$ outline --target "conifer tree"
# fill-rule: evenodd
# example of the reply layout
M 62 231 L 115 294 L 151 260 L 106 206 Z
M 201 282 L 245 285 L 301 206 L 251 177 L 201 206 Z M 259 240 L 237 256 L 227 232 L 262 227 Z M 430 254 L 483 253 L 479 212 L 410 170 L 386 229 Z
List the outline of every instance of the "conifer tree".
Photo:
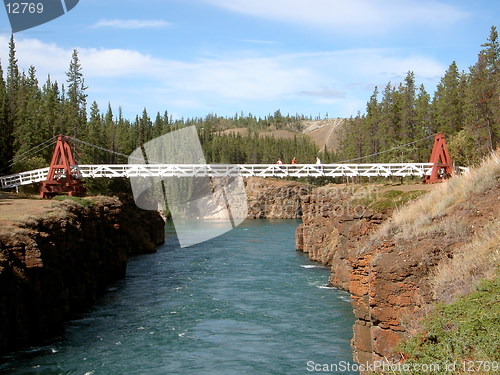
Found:
M 453 61 L 438 85 L 433 100 L 433 112 L 434 132 L 444 132 L 447 137 L 451 137 L 456 134 L 459 130 L 463 128 L 465 96 L 464 83 L 455 61 Z
M 103 132 L 105 136 L 106 142 L 104 147 L 112 151 L 116 151 L 116 125 L 113 116 L 112 108 L 109 102 L 106 114 L 104 115 L 103 126 Z M 112 153 L 108 153 L 107 158 L 108 163 L 115 163 L 116 159 L 116 155 Z
M 66 109 L 66 120 L 69 126 L 67 130 L 70 131 L 72 136 L 76 138 L 80 135 L 81 130 L 84 128 L 86 121 L 86 96 L 85 91 L 88 87 L 85 87 L 81 64 L 79 60 L 78 52 L 75 48 L 73 52 L 68 72 L 66 73 L 68 86 L 67 90 Z
M 0 173 L 8 172 L 8 167 L 9 161 L 12 157 L 12 138 L 9 132 L 9 127 L 7 113 L 7 93 L 5 81 L 3 75 L 3 70 L 0 61 Z
M 18 88 L 16 101 L 17 103 L 14 124 L 14 131 L 15 145 L 17 150 L 16 155 L 21 155 L 48 139 L 48 132 L 42 128 L 41 113 L 41 92 L 38 85 L 38 81 L 36 77 L 36 71 L 34 67 L 30 66 L 27 77 L 23 72 Z
M 469 81 L 467 93 L 467 98 L 466 131 L 475 139 L 477 149 L 481 155 L 485 155 L 496 147 L 498 143 L 500 120 L 498 107 L 500 104 L 499 90 L 500 50 L 500 46 L 497 29 L 493 26 L 490 31 L 490 35 L 486 43 L 482 45 L 483 49 L 479 53 L 477 63 L 470 68 Z
M 367 113 L 365 118 L 363 122 L 367 124 L 360 129 L 365 132 L 363 137 L 365 144 L 364 151 L 367 155 L 377 153 L 379 149 L 378 129 L 380 124 L 380 109 L 378 101 L 378 87 L 375 87 L 374 91 L 367 105 Z M 376 161 L 373 158 L 372 161 Z

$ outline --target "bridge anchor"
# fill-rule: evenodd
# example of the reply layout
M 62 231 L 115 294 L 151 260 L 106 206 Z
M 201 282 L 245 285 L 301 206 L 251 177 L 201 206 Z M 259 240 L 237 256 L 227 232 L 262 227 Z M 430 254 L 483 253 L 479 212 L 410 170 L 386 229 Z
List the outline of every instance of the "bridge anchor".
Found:
M 70 196 L 74 196 L 84 194 L 86 190 L 82 181 L 78 179 L 78 171 L 71 168 L 77 166 L 67 138 L 59 134 L 50 165 L 47 180 L 41 182 L 40 187 L 40 198 L 51 198 L 59 194 L 67 194 Z

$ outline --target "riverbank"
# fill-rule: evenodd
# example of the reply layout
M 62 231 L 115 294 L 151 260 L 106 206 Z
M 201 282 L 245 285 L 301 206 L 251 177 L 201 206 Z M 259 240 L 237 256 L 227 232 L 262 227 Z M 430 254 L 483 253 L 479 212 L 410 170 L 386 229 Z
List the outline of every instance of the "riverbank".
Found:
M 64 322 L 73 315 L 90 308 L 111 283 L 125 276 L 127 260 L 131 254 L 154 252 L 156 247 L 164 241 L 164 223 L 158 213 L 138 209 L 132 201 L 126 198 L 96 197 L 46 201 L 29 199 L 20 199 L 5 194 L 0 197 L 0 218 L 1 222 L 0 239 L 0 353 L 38 343 L 62 331 Z

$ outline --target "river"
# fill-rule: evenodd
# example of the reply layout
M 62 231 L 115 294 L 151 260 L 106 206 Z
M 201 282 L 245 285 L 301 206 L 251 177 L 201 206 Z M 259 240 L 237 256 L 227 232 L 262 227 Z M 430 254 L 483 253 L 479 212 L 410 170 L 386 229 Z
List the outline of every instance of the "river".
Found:
M 326 287 L 329 270 L 313 263 L 305 256 L 295 251 L 294 233 L 298 220 L 248 220 L 223 236 L 189 248 L 179 248 L 172 225 L 167 225 L 167 242 L 154 254 L 137 256 L 130 259 L 126 278 L 112 286 L 94 309 L 67 323 L 64 336 L 41 346 L 0 358 L 0 374 L 39 374 L 117 375 L 121 374 L 168 375 L 180 374 L 229 375 L 309 374 L 308 364 L 333 364 L 352 361 L 350 341 L 354 319 L 348 293 Z

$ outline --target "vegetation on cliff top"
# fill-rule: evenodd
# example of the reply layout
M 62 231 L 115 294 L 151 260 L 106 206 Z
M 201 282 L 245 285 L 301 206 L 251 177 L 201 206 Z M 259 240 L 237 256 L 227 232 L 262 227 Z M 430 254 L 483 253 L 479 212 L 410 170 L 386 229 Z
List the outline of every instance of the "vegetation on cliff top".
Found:
M 363 198 L 355 198 L 353 203 L 360 204 L 365 207 L 373 210 L 376 212 L 392 209 L 397 209 L 429 192 L 428 191 L 419 189 L 406 191 L 398 190 L 397 186 L 394 187 L 381 193 L 368 194 Z
M 499 205 L 498 198 L 492 193 L 492 199 L 497 201 L 490 201 L 483 195 L 492 189 L 498 188 L 500 172 L 500 150 L 491 155 L 480 167 L 463 176 L 451 179 L 447 183 L 436 187 L 433 191 L 421 198 L 414 204 L 404 207 L 395 214 L 392 220 L 384 224 L 377 236 L 393 236 L 398 240 L 417 241 L 422 238 L 432 238 L 459 237 L 471 232 L 475 233 L 469 240 L 464 242 L 462 246 L 453 250 L 453 257 L 442 261 L 435 269 L 431 281 L 436 299 L 445 302 L 451 301 L 453 297 L 470 292 L 477 286 L 480 279 L 492 276 L 500 259 L 500 235 L 498 219 L 494 218 L 486 225 L 479 228 L 474 227 L 473 216 L 481 213 L 481 205 L 485 207 Z M 472 196 L 476 197 L 477 204 L 471 204 Z

